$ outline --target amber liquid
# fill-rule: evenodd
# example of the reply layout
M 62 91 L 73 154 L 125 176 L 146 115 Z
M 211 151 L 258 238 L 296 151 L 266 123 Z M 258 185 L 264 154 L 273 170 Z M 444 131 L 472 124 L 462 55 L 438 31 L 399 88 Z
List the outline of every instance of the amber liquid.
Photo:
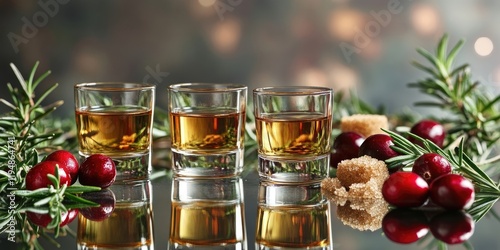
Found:
M 140 202 L 136 203 L 117 203 L 113 212 L 109 217 L 102 221 L 92 221 L 87 219 L 80 214 L 78 216 L 77 241 L 80 249 L 105 248 L 111 248 L 115 247 L 126 248 L 130 248 L 153 245 L 153 222 L 151 204 L 147 202 Z
M 266 246 L 279 247 L 298 247 L 302 248 L 313 247 L 326 247 L 330 245 L 330 234 L 328 204 L 327 203 L 314 206 L 277 207 L 258 206 L 256 243 Z
M 152 119 L 152 111 L 141 107 L 117 106 L 119 107 L 110 107 L 94 108 L 76 111 L 76 119 L 78 140 L 81 154 L 88 155 L 95 153 L 102 153 L 111 157 L 116 156 L 130 156 L 139 155 L 148 152 L 150 144 L 150 138 Z
M 331 117 L 326 117 L 320 114 L 316 115 L 309 113 L 284 113 L 282 114 L 275 114 L 256 119 L 256 124 L 257 140 L 259 144 L 259 153 L 269 157 L 292 159 L 317 156 L 327 154 L 330 150 Z
M 244 123 L 245 113 L 232 110 L 201 110 L 203 111 L 175 112 L 170 112 L 171 124 L 172 149 L 179 151 L 190 152 L 198 154 L 204 154 L 230 152 L 243 148 L 244 134 Z
M 183 245 L 221 245 L 244 244 L 246 236 L 245 232 L 244 215 L 243 207 L 241 203 L 227 203 L 203 201 L 188 203 L 181 203 L 173 201 L 172 204 L 171 216 L 170 239 L 171 242 Z

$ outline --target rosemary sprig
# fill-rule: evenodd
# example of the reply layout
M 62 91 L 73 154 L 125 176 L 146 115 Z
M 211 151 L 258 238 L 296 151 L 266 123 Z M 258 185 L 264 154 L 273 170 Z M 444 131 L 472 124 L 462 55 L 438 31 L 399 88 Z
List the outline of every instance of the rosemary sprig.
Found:
M 489 158 L 500 139 L 500 95 L 491 97 L 491 92 L 481 91 L 479 82 L 473 81 L 468 64 L 463 64 L 453 69 L 455 57 L 465 42 L 461 39 L 447 54 L 448 36 L 444 35 L 438 45 L 435 56 L 422 48 L 417 50 L 433 67 L 426 66 L 418 62 L 413 62 L 414 66 L 429 74 L 429 78 L 409 84 L 409 87 L 416 88 L 435 99 L 434 101 L 417 102 L 416 106 L 436 107 L 443 111 L 449 111 L 450 116 L 443 118 L 441 122 L 447 126 L 448 137 L 446 146 L 452 148 L 457 146 L 459 142 L 463 139 L 465 145 L 462 149 L 479 165 L 488 164 L 500 160 L 500 157 Z
M 77 196 L 81 193 L 98 190 L 101 188 L 86 186 L 70 186 L 64 185 L 60 187 L 59 171 L 55 171 L 55 175 L 47 175 L 52 182 L 52 186 L 35 190 L 26 190 L 26 175 L 33 166 L 40 162 L 44 155 L 53 150 L 63 147 L 67 150 L 73 150 L 76 145 L 72 142 L 68 143 L 70 137 L 64 128 L 69 130 L 72 126 L 58 122 L 50 116 L 55 109 L 64 103 L 60 100 L 45 106 L 41 106 L 47 96 L 55 90 L 58 85 L 53 84 L 37 98 L 36 92 L 39 84 L 50 74 L 50 70 L 36 78 L 37 61 L 26 81 L 15 65 L 11 63 L 11 67 L 19 82 L 20 88 L 14 87 L 10 82 L 6 85 L 12 100 L 0 99 L 0 103 L 6 106 L 10 111 L 0 115 L 0 233 L 8 233 L 8 240 L 17 241 L 25 248 L 34 249 L 43 249 L 37 240 L 39 236 L 48 237 L 49 241 L 56 242 L 44 230 L 31 222 L 27 217 L 27 212 L 46 213 L 53 219 L 47 227 L 54 232 L 54 237 L 60 236 L 61 231 L 66 231 L 66 227 L 60 227 L 61 215 L 73 208 L 93 206 L 98 205 Z M 13 228 L 12 224 L 15 224 L 15 231 Z

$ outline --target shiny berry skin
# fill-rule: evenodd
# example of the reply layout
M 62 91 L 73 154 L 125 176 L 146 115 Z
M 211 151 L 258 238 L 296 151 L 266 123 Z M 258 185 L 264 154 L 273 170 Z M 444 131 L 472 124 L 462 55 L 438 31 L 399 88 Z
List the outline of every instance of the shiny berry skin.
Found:
M 111 215 L 114 210 L 116 203 L 116 199 L 114 193 L 108 189 L 104 189 L 99 191 L 93 192 L 89 192 L 82 194 L 82 198 L 92 201 L 100 205 L 97 207 L 86 207 L 80 209 L 80 214 L 86 218 L 92 221 L 103 221 Z
M 450 210 L 454 210 L 469 209 L 474 201 L 475 195 L 474 186 L 471 181 L 460 175 L 456 174 L 446 174 L 448 175 L 443 175 L 437 178 L 430 184 L 429 193 L 430 199 L 437 205 L 446 209 Z
M 431 141 L 439 147 L 443 147 L 444 140 L 446 135 L 443 125 L 435 121 L 431 120 L 422 120 L 412 126 L 410 130 L 411 133 L 417 135 L 423 139 L 427 139 Z M 410 136 L 409 141 L 410 141 L 421 146 L 424 145 L 420 141 Z
M 66 225 L 70 223 L 78 216 L 79 210 L 77 209 L 69 209 L 68 212 L 67 216 L 65 220 L 61 222 L 60 226 L 62 226 Z
M 350 159 L 358 157 L 359 153 L 359 149 L 362 143 L 364 142 L 365 138 L 361 135 L 355 132 L 341 132 L 335 139 L 332 147 L 335 151 L 336 152 L 342 154 L 345 158 L 346 159 Z
M 397 172 L 389 176 L 382 186 L 382 194 L 385 200 L 390 204 L 397 207 L 418 207 L 422 205 L 427 201 L 428 197 L 429 186 L 425 180 L 417 174 L 410 172 Z
M 430 228 L 431 232 L 435 238 L 444 242 L 448 244 L 457 244 L 462 243 L 468 240 L 474 233 L 475 223 L 472 217 L 468 214 L 462 211 L 446 211 L 433 217 L 430 222 Z
M 388 159 L 400 155 L 389 146 L 394 145 L 390 136 L 385 134 L 374 134 L 365 139 L 365 140 L 361 145 L 359 151 L 359 156 L 367 155 L 382 161 L 384 161 Z M 390 169 L 391 173 L 399 169 Z
M 59 166 L 64 168 L 71 177 L 71 184 L 75 183 L 78 177 L 78 173 L 79 165 L 78 161 L 73 154 L 68 151 L 62 150 L 57 150 L 48 155 L 45 160 L 48 161 L 55 161 L 60 163 L 60 165 Z
M 107 156 L 100 154 L 94 154 L 85 159 L 82 163 L 79 170 L 79 182 L 83 185 L 95 186 L 103 188 L 107 188 L 114 183 L 116 176 L 116 169 L 115 164 L 112 159 Z
M 412 168 L 412 172 L 416 173 L 426 180 L 429 184 L 435 179 L 441 175 L 450 174 L 452 169 L 450 164 L 448 160 L 439 154 L 435 153 L 425 153 L 415 160 Z
M 45 188 L 53 184 L 47 176 L 47 174 L 51 174 L 55 176 L 55 170 L 57 167 L 60 181 L 60 186 L 63 186 L 65 183 L 68 187 L 71 183 L 71 178 L 64 168 L 60 167 L 58 162 L 52 161 L 42 161 L 31 168 L 28 172 L 25 179 L 26 183 L 26 189 L 30 190 L 34 190 L 40 188 Z
M 34 224 L 41 227 L 46 228 L 47 228 L 52 221 L 52 219 L 48 213 L 46 214 L 42 214 L 29 211 L 27 211 L 26 214 L 27 218 Z M 59 225 L 61 227 L 66 225 L 76 218 L 78 211 L 77 209 L 71 209 L 61 214 L 61 221 Z
M 339 163 L 344 160 L 351 159 L 342 154 L 338 152 L 335 152 L 330 154 L 330 166 L 334 168 L 337 168 Z
M 419 210 L 397 208 L 388 212 L 384 217 L 382 221 L 382 229 L 386 237 L 392 241 L 397 243 L 404 244 L 409 244 L 415 242 L 426 235 L 429 231 L 429 227 L 427 219 L 423 212 Z

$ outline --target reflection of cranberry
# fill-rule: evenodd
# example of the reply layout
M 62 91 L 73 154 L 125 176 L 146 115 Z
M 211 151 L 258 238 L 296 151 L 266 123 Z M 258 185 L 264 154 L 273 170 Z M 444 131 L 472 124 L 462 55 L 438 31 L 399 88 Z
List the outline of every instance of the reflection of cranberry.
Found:
M 425 153 L 415 160 L 414 164 L 411 171 L 419 175 L 423 178 L 430 184 L 433 180 L 442 175 L 451 173 L 451 166 L 449 162 L 442 156 L 436 153 Z
M 42 214 L 34 212 L 28 211 L 26 213 L 28 219 L 34 224 L 41 227 L 47 228 L 48 226 L 52 221 L 52 219 L 48 213 L 46 214 Z M 78 214 L 78 210 L 76 209 L 71 209 L 67 211 L 69 212 L 65 212 L 61 214 L 61 220 L 59 225 L 62 227 L 68 224 L 75 219 Z
M 434 237 L 446 243 L 451 244 L 456 244 L 461 243 L 469 239 L 472 235 L 474 231 L 475 223 L 470 215 L 461 211 L 447 211 L 433 217 L 430 222 L 430 229 Z
M 427 234 L 429 230 L 429 226 L 426 217 L 423 212 L 418 210 L 402 209 L 394 209 L 385 215 L 382 221 L 382 228 L 384 233 L 386 237 L 392 241 L 397 243 L 406 244 L 413 243 Z
M 466 209 L 470 208 L 474 201 L 475 195 L 474 186 L 471 181 L 460 175 L 456 174 L 449 174 L 438 177 L 434 180 L 430 185 L 429 191 L 430 199 L 437 205 L 447 209 L 454 210 Z
M 397 207 L 417 207 L 423 205 L 427 201 L 428 197 L 429 186 L 425 180 L 417 174 L 410 172 L 397 172 L 389 176 L 382 186 L 382 194 L 384 198 L 388 203 Z
M 445 131 L 443 126 L 439 123 L 435 121 L 431 120 L 422 120 L 414 125 L 410 130 L 410 132 L 424 139 L 428 139 L 438 146 L 442 148 L 445 137 Z M 410 136 L 409 141 L 422 146 L 424 145 L 420 141 Z
M 80 213 L 86 218 L 93 221 L 101 221 L 107 218 L 111 215 L 115 208 L 116 200 L 114 193 L 110 189 L 105 189 L 95 192 L 90 192 L 82 194 L 82 198 L 92 201 L 100 205 L 97 207 L 86 207 L 80 209 Z
M 66 219 L 62 221 L 61 222 L 60 226 L 63 226 L 68 224 L 72 222 L 77 216 L 79 212 L 78 209 L 70 209 L 67 214 Z

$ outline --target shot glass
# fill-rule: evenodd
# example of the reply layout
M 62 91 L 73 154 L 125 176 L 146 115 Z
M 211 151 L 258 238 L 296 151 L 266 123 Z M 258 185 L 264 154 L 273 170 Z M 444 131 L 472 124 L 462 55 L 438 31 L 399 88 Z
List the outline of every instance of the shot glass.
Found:
M 319 183 L 311 184 L 285 185 L 267 182 L 261 182 L 259 186 L 257 214 L 255 248 L 264 250 L 277 249 L 332 249 L 331 236 L 331 215 L 330 202 L 321 194 L 321 187 Z
M 253 93 L 259 163 L 258 171 L 261 179 L 268 181 L 296 183 L 317 182 L 328 176 L 331 142 L 333 93 L 331 88 L 302 86 L 290 86 L 288 87 L 268 87 L 255 89 Z
M 247 249 L 247 241 L 244 212 L 243 185 L 242 179 L 237 177 L 214 179 L 215 178 L 205 179 L 183 178 L 175 177 L 172 183 L 172 191 L 170 235 L 168 249 L 222 249 L 226 250 L 231 249 L 237 250 Z
M 147 179 L 151 171 L 151 148 L 153 116 L 155 101 L 155 85 L 139 83 L 103 82 L 96 83 L 81 83 L 75 85 L 75 108 L 79 153 L 82 160 L 90 155 L 98 153 L 107 155 L 115 161 L 117 172 L 116 180 L 142 180 Z
M 82 250 L 109 250 L 113 249 L 138 250 L 150 250 L 154 249 L 153 214 L 151 198 L 152 194 L 152 187 L 150 181 L 146 180 L 123 184 L 114 184 L 104 191 L 113 192 L 115 199 L 115 203 L 113 207 L 108 203 L 104 208 L 94 207 L 88 209 L 95 209 L 93 214 L 99 215 L 103 213 L 111 213 L 104 218 L 95 218 L 81 211 L 78 216 L 77 237 L 77 249 Z
M 171 136 L 172 166 L 174 174 L 178 176 L 203 177 L 220 177 L 240 175 L 243 169 L 243 162 L 246 106 L 247 92 L 247 87 L 242 85 L 228 84 L 182 83 L 169 86 L 168 91 Z

